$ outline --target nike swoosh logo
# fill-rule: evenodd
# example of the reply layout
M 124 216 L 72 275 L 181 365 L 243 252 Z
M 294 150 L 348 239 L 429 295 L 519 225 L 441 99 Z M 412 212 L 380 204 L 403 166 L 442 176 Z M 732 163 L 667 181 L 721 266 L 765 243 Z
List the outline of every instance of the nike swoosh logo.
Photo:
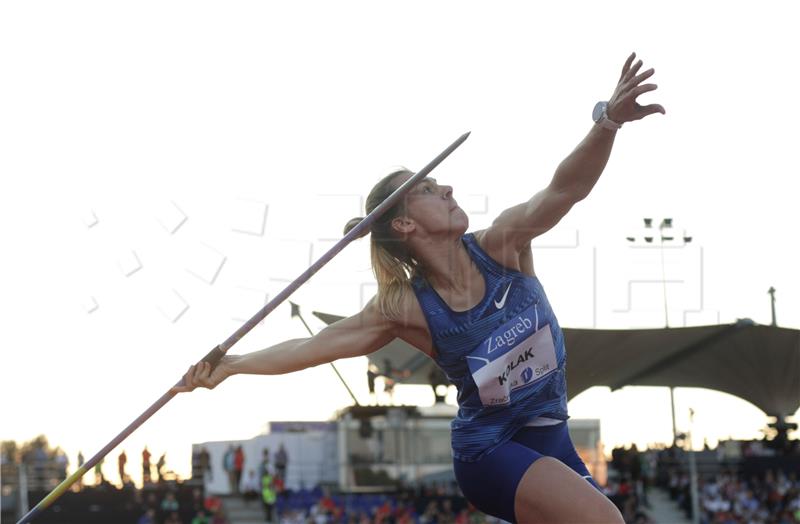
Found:
M 505 291 L 503 296 L 499 302 L 494 300 L 494 304 L 498 310 L 503 308 L 506 301 L 506 300 L 511 284 L 509 284 Z

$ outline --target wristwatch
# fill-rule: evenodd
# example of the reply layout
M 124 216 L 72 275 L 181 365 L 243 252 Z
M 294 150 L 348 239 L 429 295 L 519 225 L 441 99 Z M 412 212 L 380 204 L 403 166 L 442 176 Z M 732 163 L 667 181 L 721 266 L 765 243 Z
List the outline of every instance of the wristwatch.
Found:
M 607 111 L 608 101 L 599 101 L 595 106 L 592 115 L 594 122 L 606 129 L 613 130 L 617 130 L 621 128 L 622 124 L 609 119 L 607 115 Z

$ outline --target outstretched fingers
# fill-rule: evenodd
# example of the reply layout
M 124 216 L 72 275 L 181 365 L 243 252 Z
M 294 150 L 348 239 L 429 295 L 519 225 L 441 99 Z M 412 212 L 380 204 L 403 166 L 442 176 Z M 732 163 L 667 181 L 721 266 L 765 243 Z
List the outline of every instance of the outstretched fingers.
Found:
M 620 82 L 622 82 L 626 75 L 636 55 L 634 51 L 627 59 L 624 65 L 623 66 L 620 78 Z
M 622 80 L 622 82 L 629 83 L 632 78 L 634 78 L 643 64 L 643 62 L 640 58 L 633 66 L 629 68 L 629 69 Z
M 651 114 L 658 113 L 665 114 L 665 109 L 659 104 L 651 104 L 644 106 L 638 106 L 637 109 L 639 114 L 644 117 Z
M 635 86 L 639 84 L 653 75 L 655 71 L 654 68 L 651 68 L 637 75 L 628 81 L 627 84 L 630 86 Z
M 620 79 L 612 96 L 609 100 L 607 110 L 608 118 L 619 123 L 634 121 L 656 112 L 665 114 L 664 107 L 658 104 L 642 105 L 636 102 L 637 97 L 643 94 L 657 89 L 657 85 L 653 83 L 642 83 L 654 75 L 656 69 L 652 68 L 642 71 L 643 62 L 640 58 L 634 62 L 636 56 L 633 52 L 625 62 Z
M 657 88 L 657 84 L 642 84 L 632 89 L 630 93 L 633 98 L 635 98 L 644 93 L 658 89 Z

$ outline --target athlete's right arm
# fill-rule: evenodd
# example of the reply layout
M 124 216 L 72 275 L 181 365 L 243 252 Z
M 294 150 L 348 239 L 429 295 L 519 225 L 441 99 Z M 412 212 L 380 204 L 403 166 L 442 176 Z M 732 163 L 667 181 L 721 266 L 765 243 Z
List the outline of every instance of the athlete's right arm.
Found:
M 265 349 L 242 355 L 225 355 L 213 371 L 209 363 L 201 362 L 190 367 L 183 379 L 184 385 L 171 388 L 174 393 L 193 391 L 198 386 L 212 389 L 228 377 L 237 374 L 257 374 L 272 375 L 289 373 L 344 358 L 367 355 L 381 348 L 395 338 L 395 325 L 379 312 L 376 299 L 374 297 L 361 312 L 329 325 L 313 337 L 287 340 Z

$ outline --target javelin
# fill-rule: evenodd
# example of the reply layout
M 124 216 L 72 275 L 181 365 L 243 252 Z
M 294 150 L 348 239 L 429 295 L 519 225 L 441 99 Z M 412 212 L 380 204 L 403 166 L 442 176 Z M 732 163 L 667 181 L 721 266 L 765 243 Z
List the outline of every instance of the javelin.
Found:
M 227 339 L 213 349 L 201 360 L 210 363 L 212 370 L 229 349 L 329 261 L 394 205 L 415 185 L 465 141 L 471 132 L 467 132 L 461 136 L 428 164 L 399 187 L 329 250 Z M 19 520 L 17 524 L 23 524 L 31 521 L 54 502 L 74 483 L 177 394 L 170 390 L 162 396 L 89 460 L 60 484 Z M 184 385 L 182 377 L 174 387 Z

